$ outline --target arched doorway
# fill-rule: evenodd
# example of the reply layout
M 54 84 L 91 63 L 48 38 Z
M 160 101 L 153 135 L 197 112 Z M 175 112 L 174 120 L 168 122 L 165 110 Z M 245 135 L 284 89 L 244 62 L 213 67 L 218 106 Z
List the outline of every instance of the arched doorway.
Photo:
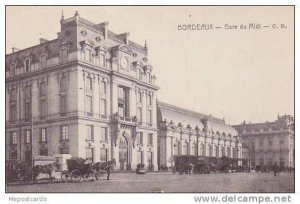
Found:
M 119 158 L 120 166 L 120 170 L 126 170 L 126 168 L 128 164 L 128 142 L 126 138 L 127 137 L 122 136 L 120 139 L 119 148 Z

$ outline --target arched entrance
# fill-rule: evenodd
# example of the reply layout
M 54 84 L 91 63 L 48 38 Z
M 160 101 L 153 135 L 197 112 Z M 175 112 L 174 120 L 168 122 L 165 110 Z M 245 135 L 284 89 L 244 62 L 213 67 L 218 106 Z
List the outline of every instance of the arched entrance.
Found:
M 119 158 L 120 166 L 120 170 L 126 170 L 126 168 L 128 164 L 128 142 L 125 136 L 123 136 L 120 138 L 119 147 Z

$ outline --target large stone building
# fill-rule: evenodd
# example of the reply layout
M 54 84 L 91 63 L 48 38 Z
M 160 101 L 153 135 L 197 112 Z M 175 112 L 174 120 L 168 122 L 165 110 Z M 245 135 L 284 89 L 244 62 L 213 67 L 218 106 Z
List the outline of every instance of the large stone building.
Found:
M 294 145 L 295 140 L 294 135 L 294 117 L 287 115 L 285 115 L 280 117 L 278 116 L 277 120 L 273 122 L 257 123 L 243 123 L 239 125 L 234 126 L 237 130 L 243 141 L 243 157 L 248 160 L 251 168 L 257 168 L 266 167 L 270 168 L 275 165 L 282 167 L 294 167 L 295 163 L 294 152 L 295 152 Z
M 134 168 L 137 163 L 144 162 L 149 169 L 157 169 L 157 151 L 156 93 L 158 86 L 154 84 L 156 79 L 153 73 L 153 68 L 147 59 L 147 46 L 142 46 L 129 40 L 129 33 L 116 34 L 109 30 L 107 22 L 95 24 L 83 18 L 76 12 L 74 16 L 66 19 L 62 16 L 60 23 L 61 27 L 56 39 L 49 41 L 41 38 L 39 45 L 20 50 L 14 48 L 13 53 L 6 55 L 6 159 L 18 159 L 30 162 L 33 156 L 40 155 L 70 154 L 74 156 L 86 158 L 92 162 L 105 161 L 116 158 L 116 169 L 124 170 Z
M 158 132 L 158 154 L 159 156 L 158 161 L 161 168 L 172 167 L 173 163 L 173 155 L 191 155 L 211 157 L 220 157 L 225 156 L 230 158 L 241 159 L 242 157 L 242 143 L 236 130 L 232 126 L 225 124 L 224 120 L 182 108 L 172 105 L 160 102 L 158 102 L 157 116 Z M 241 161 L 240 159 L 239 165 L 241 165 Z

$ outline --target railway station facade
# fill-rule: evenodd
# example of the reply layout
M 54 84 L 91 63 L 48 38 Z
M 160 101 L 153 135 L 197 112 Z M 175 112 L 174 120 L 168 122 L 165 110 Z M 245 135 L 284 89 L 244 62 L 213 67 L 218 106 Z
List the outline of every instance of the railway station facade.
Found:
M 107 161 L 116 158 L 116 169 L 123 170 L 135 169 L 138 163 L 144 163 L 148 169 L 156 170 L 160 167 L 169 167 L 171 163 L 171 156 L 178 154 L 184 154 L 220 157 L 222 155 L 238 158 L 242 158 L 242 148 L 240 139 L 235 129 L 220 119 L 194 112 L 157 101 L 157 92 L 159 88 L 156 84 L 156 79 L 153 68 L 148 59 L 148 45 L 141 45 L 129 40 L 129 33 L 116 34 L 108 29 L 108 21 L 96 24 L 83 18 L 76 12 L 74 16 L 65 19 L 63 15 L 60 22 L 61 28 L 55 40 L 40 39 L 40 44 L 21 50 L 14 48 L 11 54 L 6 55 L 5 73 L 6 77 L 5 101 L 6 111 L 6 159 L 13 159 L 31 162 L 33 156 L 69 154 L 75 157 L 82 157 L 91 162 Z

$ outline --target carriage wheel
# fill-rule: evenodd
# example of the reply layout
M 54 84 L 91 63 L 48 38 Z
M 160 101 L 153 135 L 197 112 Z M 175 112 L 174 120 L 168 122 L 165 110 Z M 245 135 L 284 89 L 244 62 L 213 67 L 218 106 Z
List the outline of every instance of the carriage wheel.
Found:
M 84 174 L 83 177 L 84 181 L 90 181 L 96 179 L 94 178 L 94 174 L 93 170 L 91 171 L 90 171 Z
M 96 180 L 100 180 L 100 178 L 104 176 L 105 171 L 104 170 L 100 170 L 98 171 L 94 170 L 94 177 Z
M 71 180 L 74 182 L 79 182 L 81 179 L 81 174 L 79 170 L 76 169 L 72 171 L 71 174 Z
M 64 170 L 61 174 L 61 180 L 64 182 L 69 182 L 71 180 L 71 176 L 68 170 Z

